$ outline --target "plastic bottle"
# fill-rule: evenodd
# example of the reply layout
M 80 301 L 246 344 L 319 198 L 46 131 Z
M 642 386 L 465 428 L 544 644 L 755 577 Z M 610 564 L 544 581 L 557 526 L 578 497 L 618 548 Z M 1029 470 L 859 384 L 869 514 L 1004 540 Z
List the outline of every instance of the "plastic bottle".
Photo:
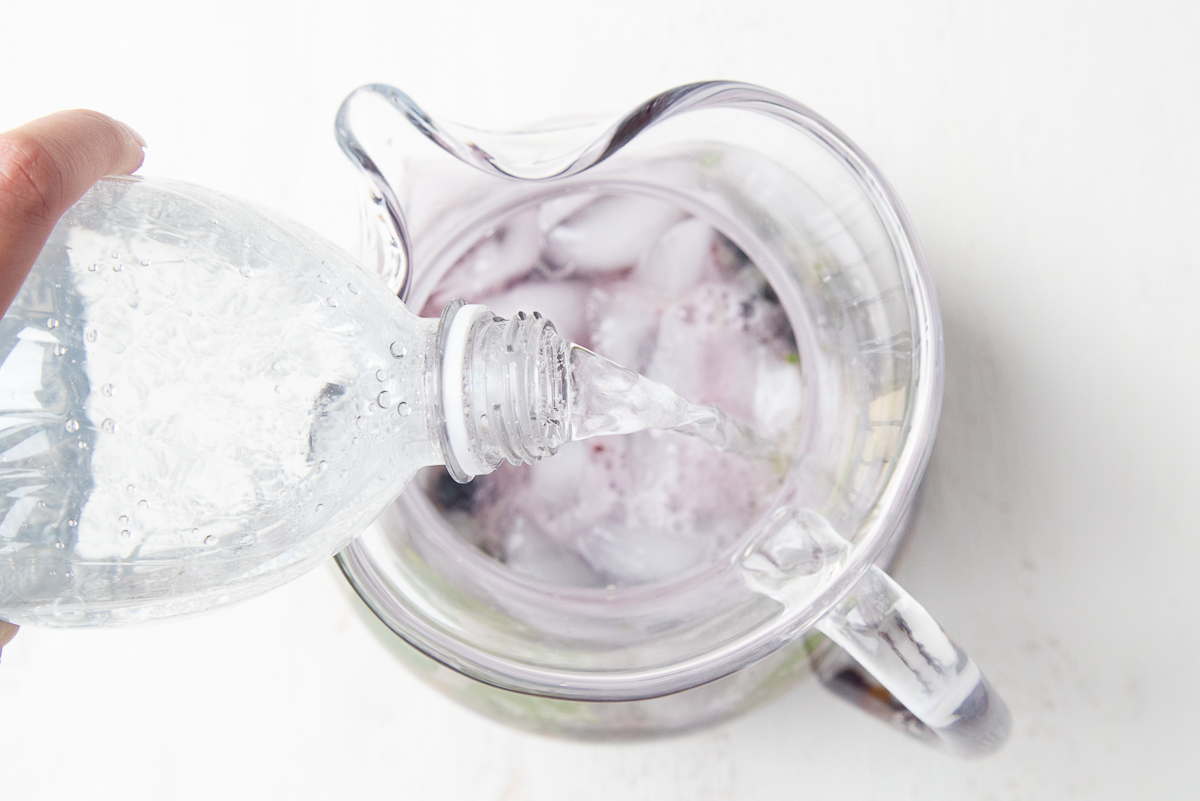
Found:
M 12 306 L 0 322 L 0 620 L 47 625 L 105 625 L 195 611 L 257 594 L 297 576 L 340 550 L 395 498 L 420 467 L 444 463 L 459 481 L 493 470 L 504 458 L 516 463 L 539 460 L 573 435 L 571 347 L 538 315 L 505 321 L 481 307 L 451 302 L 439 320 L 418 318 L 346 254 L 303 227 L 272 213 L 192 185 L 167 180 L 103 179 L 62 218 Z

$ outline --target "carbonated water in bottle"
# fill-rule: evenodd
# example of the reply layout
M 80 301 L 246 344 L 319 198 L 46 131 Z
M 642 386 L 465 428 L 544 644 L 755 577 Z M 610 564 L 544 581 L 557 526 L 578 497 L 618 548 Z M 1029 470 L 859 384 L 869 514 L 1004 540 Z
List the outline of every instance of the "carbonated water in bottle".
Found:
M 568 440 L 653 427 L 684 429 L 723 447 L 753 452 L 765 448 L 751 433 L 711 407 L 695 407 L 668 390 L 562 339 L 539 314 L 504 320 L 477 306 L 449 303 L 440 320 L 419 318 L 343 252 L 295 222 L 205 189 L 177 182 L 104 178 L 62 218 L 13 304 L 0 322 L 0 620 L 51 625 L 103 625 L 197 611 L 264 591 L 308 570 L 344 546 L 394 499 L 420 467 L 445 463 L 459 481 L 491 471 L 503 460 L 532 463 Z

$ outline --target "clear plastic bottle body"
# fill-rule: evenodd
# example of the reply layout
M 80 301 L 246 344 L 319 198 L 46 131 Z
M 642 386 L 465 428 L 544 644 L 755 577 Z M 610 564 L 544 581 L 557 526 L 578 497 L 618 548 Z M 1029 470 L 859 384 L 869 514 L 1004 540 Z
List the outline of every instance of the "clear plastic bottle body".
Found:
M 195 611 L 262 592 L 302 573 L 343 547 L 392 500 L 420 467 L 441 462 L 435 409 L 426 385 L 436 350 L 437 321 L 420 319 L 341 251 L 295 223 L 197 187 L 172 182 L 105 179 L 63 217 L 13 305 L 0 322 L 0 619 L 47 625 L 103 625 Z
M 695 407 L 670 390 L 562 339 L 540 314 L 501 319 L 484 307 L 450 302 L 439 320 L 421 319 L 344 253 L 293 221 L 182 182 L 103 179 L 62 218 L 13 304 L 0 322 L 0 620 L 49 625 L 105 625 L 186 613 L 234 601 L 288 581 L 344 547 L 383 511 L 421 467 L 443 463 L 460 482 L 495 469 L 502 461 L 532 463 L 552 454 L 566 441 L 651 427 L 684 429 L 725 448 L 720 426 L 696 427 L 695 420 L 728 421 L 715 407 Z

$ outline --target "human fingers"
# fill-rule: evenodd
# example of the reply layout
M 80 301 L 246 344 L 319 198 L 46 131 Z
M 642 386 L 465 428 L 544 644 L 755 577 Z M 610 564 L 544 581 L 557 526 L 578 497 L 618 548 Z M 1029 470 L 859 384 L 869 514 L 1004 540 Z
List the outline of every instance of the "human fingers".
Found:
M 6 621 L 0 620 L 0 652 L 3 648 L 16 634 L 19 627 Z
M 59 217 L 103 175 L 129 173 L 141 166 L 145 141 L 130 128 L 100 113 L 82 109 L 55 113 L 0 134 L 0 315 L 6 310 L 20 288 Z

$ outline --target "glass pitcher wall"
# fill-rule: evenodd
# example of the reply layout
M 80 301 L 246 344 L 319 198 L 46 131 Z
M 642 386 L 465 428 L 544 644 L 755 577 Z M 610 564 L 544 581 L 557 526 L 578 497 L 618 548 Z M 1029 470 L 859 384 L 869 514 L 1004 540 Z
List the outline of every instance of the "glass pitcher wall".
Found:
M 784 604 L 751 587 L 739 574 L 736 546 L 724 546 L 692 569 L 632 586 L 579 586 L 522 575 L 498 548 L 480 548 L 455 498 L 439 499 L 437 484 L 416 483 L 379 523 L 338 557 L 360 596 L 392 630 L 434 658 L 494 688 L 522 693 L 522 707 L 546 707 L 546 729 L 600 735 L 630 726 L 647 733 L 696 725 L 737 711 L 729 696 L 757 697 L 748 687 L 726 692 L 765 658 L 787 653 L 851 589 L 902 531 L 932 444 L 941 398 L 941 333 L 935 300 L 916 241 L 897 199 L 864 155 L 828 123 L 790 99 L 757 87 L 721 82 L 680 87 L 657 96 L 619 119 L 501 135 L 440 123 L 394 87 L 373 84 L 350 95 L 338 115 L 338 141 L 367 178 L 365 256 L 417 308 L 460 280 L 457 266 L 476 249 L 507 247 L 523 213 L 603 197 L 640 197 L 657 201 L 718 230 L 766 276 L 795 334 L 802 377 L 803 434 L 796 441 L 796 459 L 775 502 L 743 531 L 743 543 L 765 529 L 775 511 L 818 514 L 845 544 L 826 568 L 793 580 Z M 980 730 L 957 740 L 940 719 L 933 723 L 954 746 L 994 748 L 1004 729 L 1003 705 L 984 688 L 982 705 L 950 714 L 975 718 Z M 721 684 L 721 703 L 680 718 L 654 702 L 669 693 L 699 693 Z M 397 237 L 397 219 L 408 240 L 400 259 L 371 246 Z M 475 698 L 504 691 L 446 682 L 454 696 Z M 542 274 L 552 274 L 561 261 L 543 244 Z M 624 704 L 622 714 L 601 715 L 591 700 Z M 999 738 L 969 740 L 984 729 Z M 954 683 L 940 680 L 935 696 Z M 493 711 L 510 703 L 496 696 Z

